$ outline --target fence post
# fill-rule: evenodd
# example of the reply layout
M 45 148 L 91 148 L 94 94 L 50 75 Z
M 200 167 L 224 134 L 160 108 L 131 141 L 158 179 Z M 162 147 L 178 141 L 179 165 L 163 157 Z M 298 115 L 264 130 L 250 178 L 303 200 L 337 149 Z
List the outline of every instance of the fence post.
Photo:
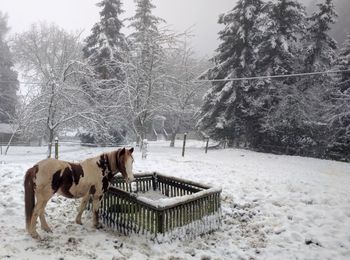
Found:
M 157 211 L 157 222 L 156 220 L 157 225 L 156 236 L 157 234 L 157 233 L 162 234 L 164 234 L 164 227 L 163 223 L 164 219 L 164 215 L 163 211 Z
M 187 133 L 184 133 L 183 147 L 182 150 L 182 157 L 184 157 L 185 151 L 186 141 Z
M 58 159 L 58 137 L 55 137 L 55 159 Z
M 207 153 L 209 141 L 209 136 L 208 138 L 207 136 L 206 141 L 205 153 Z
M 148 154 L 148 141 L 147 139 L 143 139 L 142 142 L 141 150 L 142 154 L 142 159 L 146 159 Z
M 154 192 L 155 191 L 158 189 L 158 185 L 157 174 L 158 173 L 154 172 L 152 178 L 152 183 Z

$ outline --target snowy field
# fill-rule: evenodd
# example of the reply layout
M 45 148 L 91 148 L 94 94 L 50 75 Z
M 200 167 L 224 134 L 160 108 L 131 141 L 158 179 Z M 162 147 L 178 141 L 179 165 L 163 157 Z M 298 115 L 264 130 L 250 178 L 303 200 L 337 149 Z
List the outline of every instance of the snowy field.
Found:
M 24 230 L 23 177 L 27 168 L 45 157 L 45 147 L 14 147 L 9 149 L 9 155 L 0 157 L 0 259 L 156 259 L 350 259 L 350 165 L 345 163 L 289 156 L 280 156 L 235 149 L 217 150 L 210 150 L 205 154 L 201 143 L 190 142 L 184 158 L 181 157 L 181 147 L 169 148 L 168 143 L 159 142 L 149 144 L 149 157 L 142 161 L 140 151 L 135 152 L 135 172 L 146 171 L 154 171 L 222 187 L 222 206 L 223 216 L 221 229 L 212 234 L 203 236 L 191 241 L 178 240 L 168 243 L 159 244 L 142 235 L 135 235 L 126 236 L 106 230 L 94 230 L 90 213 L 83 214 L 83 225 L 76 225 L 74 221 L 79 200 L 70 200 L 55 196 L 49 203 L 46 209 L 48 223 L 54 231 L 50 235 L 38 228 L 42 241 L 33 240 Z M 81 160 L 111 150 L 111 148 L 90 148 L 75 146 L 63 146 L 61 150 L 61 159 L 75 161 Z

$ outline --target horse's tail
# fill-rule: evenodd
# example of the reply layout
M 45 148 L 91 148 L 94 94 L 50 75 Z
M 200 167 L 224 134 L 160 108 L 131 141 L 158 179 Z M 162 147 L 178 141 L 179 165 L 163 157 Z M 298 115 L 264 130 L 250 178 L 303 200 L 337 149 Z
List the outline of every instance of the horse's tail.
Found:
M 27 170 L 24 180 L 24 190 L 25 210 L 25 214 L 26 226 L 27 230 L 29 229 L 35 203 L 35 199 L 34 195 L 35 195 L 34 191 L 35 187 L 34 179 L 38 171 L 38 167 L 36 164 L 35 166 Z

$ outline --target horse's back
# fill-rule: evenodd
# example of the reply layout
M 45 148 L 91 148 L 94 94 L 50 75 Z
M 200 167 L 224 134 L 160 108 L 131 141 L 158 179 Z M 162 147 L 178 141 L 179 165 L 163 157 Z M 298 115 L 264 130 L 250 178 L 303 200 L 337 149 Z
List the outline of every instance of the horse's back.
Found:
M 38 170 L 36 178 L 37 180 L 37 185 L 44 184 L 51 181 L 54 174 L 63 170 L 68 166 L 68 163 L 60 160 L 49 158 L 41 161 L 36 164 L 38 166 Z
M 39 171 L 37 175 L 36 185 L 42 185 L 42 187 L 51 187 L 52 191 L 59 194 L 69 198 L 78 198 L 84 196 L 89 190 L 93 184 L 96 189 L 103 184 L 98 183 L 100 180 L 99 175 L 97 171 L 96 159 L 86 160 L 81 163 L 75 163 L 54 159 L 49 158 L 39 162 L 38 164 Z M 94 168 L 94 164 L 96 165 Z

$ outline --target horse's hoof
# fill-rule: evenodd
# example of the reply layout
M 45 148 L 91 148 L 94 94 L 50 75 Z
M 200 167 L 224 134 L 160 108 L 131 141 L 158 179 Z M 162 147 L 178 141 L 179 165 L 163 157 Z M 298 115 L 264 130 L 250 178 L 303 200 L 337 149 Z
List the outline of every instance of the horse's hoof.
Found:
M 104 226 L 102 224 L 98 223 L 99 224 L 95 224 L 94 227 L 97 229 L 102 229 Z
M 46 227 L 42 227 L 42 229 L 48 233 L 53 233 L 51 229 L 52 228 Z
M 82 225 L 82 221 L 80 220 L 76 220 L 76 222 L 75 220 L 76 224 Z
M 33 232 L 29 234 L 31 235 L 33 239 L 41 240 L 41 239 L 40 235 L 36 232 Z

